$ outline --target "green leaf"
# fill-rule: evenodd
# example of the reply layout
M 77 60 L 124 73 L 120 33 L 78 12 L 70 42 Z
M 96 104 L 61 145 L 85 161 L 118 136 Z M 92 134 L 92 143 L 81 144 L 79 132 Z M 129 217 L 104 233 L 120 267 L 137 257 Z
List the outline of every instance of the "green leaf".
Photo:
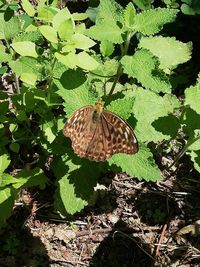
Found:
M 130 1 L 126 7 L 124 13 L 124 18 L 125 26 L 128 28 L 132 28 L 134 24 L 134 20 L 136 13 L 136 11 L 134 6 Z
M 10 150 L 16 153 L 18 153 L 20 148 L 20 145 L 17 143 L 11 143 L 9 146 Z
M 78 59 L 77 61 L 77 55 L 72 52 L 67 53 L 69 54 L 63 55 L 61 54 L 56 52 L 55 55 L 55 56 L 59 62 L 72 69 L 76 67 Z
M 13 209 L 15 198 L 15 194 L 13 189 L 9 188 L 5 188 L 0 190 L 0 215 L 1 213 L 0 220 L 0 227 L 1 227 L 6 223 L 6 219 L 11 215 Z
M 53 170 L 58 180 L 58 188 L 55 197 L 55 209 L 61 213 L 64 216 L 68 214 L 73 214 L 81 210 L 87 205 L 92 193 L 93 193 L 93 189 L 97 182 L 97 176 L 99 175 L 95 167 L 95 163 L 85 160 L 77 160 L 78 165 L 73 163 L 66 156 L 61 158 L 63 160 L 58 160 L 53 166 Z
M 164 24 L 169 23 L 174 21 L 178 12 L 178 10 L 174 9 L 161 8 L 157 8 L 155 9 L 148 10 L 140 13 L 135 16 L 135 30 L 142 33 L 142 34 L 147 35 L 155 34 L 162 30 Z
M 86 70 L 90 71 L 96 69 L 99 65 L 99 63 L 92 57 L 87 53 L 84 51 L 82 52 L 81 52 L 76 55 L 78 60 L 77 65 L 78 66 Z
M 188 143 L 191 145 L 188 146 L 188 150 L 200 150 L 200 129 L 198 130 L 194 130 L 194 136 L 192 136 L 192 139 L 191 137 L 189 141 L 188 139 Z
M 63 98 L 65 102 L 64 107 L 65 105 L 65 111 L 67 112 L 67 116 L 73 112 L 77 109 L 81 107 L 86 105 L 93 104 L 96 99 L 91 95 L 89 94 L 89 90 L 90 88 L 86 80 L 85 74 L 79 69 L 75 70 L 77 71 L 69 70 L 64 73 L 63 74 L 60 79 L 54 79 L 54 82 L 58 89 L 57 93 Z
M 186 4 L 182 4 L 181 6 L 181 10 L 183 14 L 188 15 L 195 15 L 196 14 L 195 9 L 194 9 L 190 6 Z
M 151 8 L 151 5 L 153 1 L 151 0 L 134 0 L 134 4 L 137 5 L 138 8 L 142 10 L 146 10 Z
M 139 47 L 148 49 L 154 55 L 159 58 L 160 64 L 160 68 L 163 69 L 169 68 L 170 69 L 175 67 L 180 64 L 187 62 L 191 57 L 191 46 L 188 42 L 188 44 L 181 43 L 183 42 L 178 41 L 174 38 L 158 36 L 159 37 L 153 37 L 143 38 L 140 40 Z
M 195 134 L 195 130 L 200 130 L 200 114 L 198 114 L 193 110 L 189 108 L 188 107 L 184 113 L 183 123 L 183 128 L 184 132 L 188 135 L 190 139 L 194 138 Z
M 172 95 L 166 95 L 162 97 L 152 92 L 141 89 L 137 89 L 132 92 L 132 96 L 136 99 L 134 99 L 133 112 L 134 116 L 137 120 L 135 131 L 136 135 L 140 141 L 146 141 L 150 142 L 151 141 L 155 142 L 164 140 L 165 139 L 167 140 L 174 135 L 174 129 L 170 130 L 172 128 L 177 124 L 177 121 L 173 122 L 172 126 L 170 126 L 167 132 L 164 126 L 162 125 L 166 123 L 166 117 L 169 123 L 171 117 L 167 118 L 167 116 L 175 111 L 173 110 L 181 106 L 176 97 Z M 142 102 L 142 108 L 140 107 Z M 159 118 L 161 119 L 156 122 Z M 154 123 L 154 128 L 153 125 L 153 121 Z
M 0 114 L 2 115 L 7 113 L 8 111 L 9 102 L 6 100 L 5 100 L 1 102 L 0 100 Z
M 130 76 L 137 79 L 144 87 L 150 89 L 155 92 L 159 92 L 168 93 L 170 92 L 171 86 L 169 80 L 163 71 L 158 68 L 159 67 L 159 63 L 157 59 L 147 50 L 143 50 L 136 51 L 136 53 L 132 56 L 124 56 L 121 61 L 125 73 L 126 73 Z
M 194 168 L 200 173 L 200 150 L 196 151 L 191 151 L 186 153 L 189 154 L 191 158 L 191 160 L 192 160 L 194 164 Z
M 97 14 L 96 21 L 96 25 L 91 27 L 90 28 L 86 30 L 86 35 L 96 40 L 102 41 L 106 41 L 108 40 L 113 43 L 122 43 L 123 41 L 122 35 L 123 31 L 122 32 L 123 18 L 123 11 L 122 7 L 113 0 L 101 0 L 100 3 Z
M 2 62 L 6 62 L 4 63 L 11 61 L 12 59 L 12 58 L 11 54 L 6 53 L 5 51 L 5 47 L 2 45 L 0 45 L 0 64 Z
M 57 33 L 55 29 L 53 27 L 46 25 L 42 25 L 44 26 L 40 26 L 39 29 L 42 35 L 49 41 L 53 43 L 58 43 Z
M 0 150 L 0 173 L 3 173 L 8 166 L 9 166 L 10 162 L 9 155 L 5 153 L 5 151 Z
M 114 51 L 114 47 L 113 43 L 112 43 L 109 41 L 102 41 L 100 45 L 100 50 L 102 54 L 102 55 L 107 57 L 111 55 Z
M 71 38 L 74 32 L 74 23 L 71 18 L 70 19 L 63 21 L 60 25 L 58 29 L 58 34 L 62 41 L 63 40 L 67 40 Z
M 71 40 L 68 41 L 68 45 L 70 45 L 74 47 L 74 48 L 86 50 L 90 48 L 96 44 L 95 42 L 86 36 L 82 34 L 78 33 L 77 33 L 72 36 Z
M 7 21 L 5 21 L 3 13 L 0 13 L 0 39 L 4 39 L 8 40 L 12 38 L 18 33 L 19 33 L 20 29 L 20 25 L 19 18 L 17 17 L 11 17 L 11 19 Z
M 34 8 L 28 0 L 22 0 L 22 2 L 21 3 L 24 10 L 30 17 L 33 17 L 35 15 L 35 11 Z
M 200 114 L 200 103 L 199 105 L 200 101 L 200 80 L 199 82 L 200 74 L 198 80 L 198 81 L 196 85 L 190 87 L 185 90 L 185 103 L 189 105 L 190 105 L 191 108 L 199 114 Z
M 56 121 L 52 113 L 48 112 L 45 116 L 41 123 L 40 129 L 41 127 L 41 129 L 44 133 L 46 137 L 48 142 L 51 143 L 55 140 L 57 132 Z
M 44 173 L 40 168 L 37 167 L 31 170 L 25 169 L 24 169 L 16 175 L 16 178 L 19 178 L 19 182 L 13 185 L 13 187 L 17 189 L 23 187 L 29 187 L 38 186 L 41 188 L 39 189 L 44 189 L 48 180 Z
M 16 178 L 11 176 L 12 175 L 10 175 L 6 173 L 0 173 L 0 187 L 2 188 L 8 185 L 15 184 L 13 183 L 18 183 L 19 181 L 20 180 Z
M 132 112 L 133 107 L 134 103 L 134 98 L 124 98 L 122 99 L 118 99 L 114 101 L 112 101 L 110 105 L 106 107 L 106 109 L 115 113 L 119 116 L 120 116 L 125 120 L 129 118 Z
M 25 73 L 31 73 L 36 75 L 37 76 L 37 80 L 41 80 L 42 78 L 42 67 L 35 58 L 25 57 L 20 57 L 20 59 L 16 61 L 11 61 L 9 64 L 9 65 L 14 73 L 15 72 L 18 76 L 20 76 Z
M 22 56 L 28 56 L 32 57 L 37 58 L 38 56 L 35 49 L 35 43 L 28 41 L 22 41 L 24 42 L 20 42 L 12 43 L 11 45 L 16 52 Z
M 35 31 L 30 31 L 21 33 L 17 35 L 13 38 L 13 43 L 25 41 L 39 42 L 40 41 L 44 38 L 43 37 L 38 29 L 37 27 Z
M 153 156 L 149 149 L 143 145 L 142 144 L 139 148 L 139 152 L 138 153 L 134 155 L 118 154 L 113 155 L 111 159 L 109 160 L 108 161 L 110 166 L 113 171 L 116 171 L 116 167 L 120 167 L 122 172 L 126 172 L 128 175 L 137 177 L 139 179 L 144 179 L 147 181 L 154 181 L 161 180 L 162 178 L 161 173 L 154 161 Z
M 72 16 L 75 22 L 76 21 L 80 21 L 84 20 L 88 18 L 88 15 L 85 13 L 76 13 L 76 12 L 72 14 Z
M 86 30 L 85 33 L 88 36 L 96 40 L 101 41 L 105 41 L 109 40 L 111 42 L 115 44 L 119 44 L 123 43 L 122 32 L 123 34 L 122 29 L 121 29 L 116 25 L 112 25 L 109 23 L 105 26 L 106 25 L 101 25 L 93 26 Z
M 0 75 L 2 75 L 8 71 L 8 67 L 4 66 L 5 67 L 0 67 Z
M 33 87 L 36 83 L 37 79 L 37 75 L 33 73 L 23 73 L 20 75 L 20 79 L 24 82 L 30 85 L 33 85 Z
M 67 7 L 65 8 L 64 8 L 58 11 L 56 15 L 54 17 L 52 22 L 53 26 L 53 27 L 57 32 L 59 29 L 61 24 L 67 20 L 70 19 L 72 20 L 72 16 L 71 16 L 70 12 Z
M 52 21 L 54 17 L 57 13 L 57 9 L 53 7 L 42 6 L 38 5 L 38 14 L 37 19 L 42 20 L 48 22 L 52 22 Z M 41 0 L 40 2 L 42 2 Z
M 28 15 L 26 14 L 24 14 L 20 16 L 20 18 L 22 21 L 23 26 L 23 30 L 27 29 L 28 27 L 32 25 L 33 27 L 32 22 L 33 24 L 33 18 L 32 18 Z M 29 40 L 32 41 L 34 40 Z

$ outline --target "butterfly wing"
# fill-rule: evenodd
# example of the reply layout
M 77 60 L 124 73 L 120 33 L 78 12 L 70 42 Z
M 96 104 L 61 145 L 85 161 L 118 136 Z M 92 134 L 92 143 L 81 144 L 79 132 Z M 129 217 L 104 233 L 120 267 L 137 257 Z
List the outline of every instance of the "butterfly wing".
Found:
M 96 124 L 96 128 L 94 132 L 93 137 L 90 142 L 87 148 L 85 156 L 87 158 L 94 161 L 105 161 L 107 158 L 108 157 L 106 148 L 107 146 L 107 140 L 105 139 L 104 132 L 102 127 L 101 118 L 100 119 Z
M 138 142 L 131 127 L 121 118 L 117 115 L 111 112 L 107 111 L 103 111 L 102 114 L 102 124 L 104 132 L 104 136 L 106 136 L 107 142 L 107 152 L 108 156 L 118 153 L 134 154 L 138 152 L 139 148 L 138 146 Z
M 91 160 L 98 161 L 104 161 L 111 157 L 113 154 L 120 153 L 133 154 L 138 152 L 138 143 L 133 131 L 131 127 L 121 118 L 115 114 L 111 112 L 107 111 L 103 111 L 101 115 L 100 120 L 97 124 L 97 126 L 92 138 L 89 144 L 86 152 L 85 157 Z
M 65 124 L 63 129 L 63 133 L 65 136 L 70 138 L 72 142 L 72 146 L 74 151 L 77 155 L 81 157 L 85 157 L 88 146 L 90 143 L 93 137 L 95 131 L 95 127 L 91 127 L 93 113 L 94 111 L 94 107 L 92 106 L 86 106 L 79 109 L 73 113 L 73 114 Z
M 121 118 L 117 115 L 111 112 L 107 111 L 103 111 L 99 114 L 99 118 L 96 122 L 93 117 L 94 115 L 95 107 L 91 106 L 85 106 L 74 112 L 70 119 L 65 123 L 63 130 L 64 135 L 70 138 L 72 142 L 72 146 L 76 154 L 80 157 L 85 157 L 91 160 L 98 161 L 103 161 L 109 158 L 114 154 L 119 153 L 133 154 L 138 152 L 138 143 L 133 131 L 131 127 Z

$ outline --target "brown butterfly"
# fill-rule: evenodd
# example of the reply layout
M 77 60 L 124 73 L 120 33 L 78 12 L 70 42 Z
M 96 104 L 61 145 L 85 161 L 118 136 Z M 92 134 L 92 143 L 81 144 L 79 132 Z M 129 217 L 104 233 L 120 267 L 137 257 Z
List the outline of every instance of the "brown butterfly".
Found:
M 133 131 L 131 127 L 121 118 L 117 115 L 109 111 L 103 110 L 101 98 L 95 106 L 89 105 L 81 108 L 75 111 L 71 117 L 65 124 L 63 130 L 63 134 L 71 139 L 74 152 L 80 157 L 84 157 L 90 160 L 99 161 L 104 161 L 111 157 L 114 154 L 119 153 L 134 154 L 138 152 L 138 143 Z

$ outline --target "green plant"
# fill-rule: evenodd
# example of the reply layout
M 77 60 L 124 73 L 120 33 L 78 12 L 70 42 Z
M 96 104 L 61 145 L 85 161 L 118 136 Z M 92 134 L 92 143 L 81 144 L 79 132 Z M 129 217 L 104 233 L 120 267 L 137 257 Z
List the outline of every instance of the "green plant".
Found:
M 122 171 L 137 178 L 154 181 L 162 179 L 161 173 L 154 160 L 153 154 L 148 145 L 152 143 L 156 144 L 164 140 L 168 142 L 184 134 L 185 145 L 175 160 L 175 163 L 186 151 L 190 156 L 196 169 L 200 172 L 200 134 L 200 113 L 198 101 L 200 97 L 199 78 L 196 85 L 187 89 L 185 93 L 185 99 L 182 103 L 172 92 L 172 78 L 178 65 L 190 60 L 192 48 L 191 43 L 183 43 L 172 37 L 167 37 L 159 34 L 165 24 L 175 21 L 178 10 L 166 8 L 151 9 L 137 14 L 134 5 L 130 2 L 124 9 L 113 0 L 101 0 L 98 8 L 90 8 L 84 13 L 77 13 L 71 14 L 67 8 L 57 9 L 55 0 L 51 5 L 46 5 L 44 1 L 40 1 L 36 9 L 27 0 L 22 0 L 24 15 L 15 15 L 12 11 L 13 6 L 7 5 L 1 6 L 0 21 L 0 37 L 3 41 L 0 45 L 0 53 L 1 73 L 6 73 L 9 68 L 12 73 L 16 91 L 10 96 L 3 90 L 0 94 L 0 202 L 1 217 L 0 226 L 4 223 L 10 214 L 18 191 L 23 186 L 39 186 L 43 189 L 48 180 L 44 173 L 44 162 L 48 163 L 53 155 L 53 161 L 48 167 L 54 174 L 57 180 L 57 189 L 54 196 L 54 206 L 57 211 L 64 216 L 68 213 L 72 214 L 82 209 L 87 205 L 100 173 L 110 171 Z M 63 136 L 62 129 L 66 118 L 61 109 L 63 106 L 67 118 L 75 110 L 85 105 L 93 104 L 100 96 L 105 102 L 105 108 L 119 115 L 135 127 L 135 132 L 140 144 L 140 151 L 135 155 L 115 154 L 108 162 L 98 163 L 79 158 L 73 153 L 69 140 Z M 22 170 L 13 178 L 9 173 L 16 167 Z M 85 20 L 95 20 L 95 25 L 86 28 Z M 120 79 L 125 74 L 129 76 L 123 84 Z M 137 41 L 137 46 L 132 44 L 133 39 Z

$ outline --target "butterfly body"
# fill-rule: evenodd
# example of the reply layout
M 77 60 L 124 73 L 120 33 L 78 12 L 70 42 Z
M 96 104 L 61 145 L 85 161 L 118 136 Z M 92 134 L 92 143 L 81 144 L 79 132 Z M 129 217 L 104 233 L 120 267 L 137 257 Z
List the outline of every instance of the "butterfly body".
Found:
M 101 100 L 99 100 L 95 106 L 86 106 L 79 109 L 73 113 L 71 117 L 66 123 L 63 129 L 64 135 L 70 138 L 72 142 L 72 146 L 75 153 L 80 157 L 84 157 L 90 160 L 99 161 L 103 161 L 109 158 L 116 153 L 120 153 L 133 154 L 138 152 L 138 143 L 136 138 L 131 127 L 121 118 L 117 115 L 111 112 L 103 110 Z

